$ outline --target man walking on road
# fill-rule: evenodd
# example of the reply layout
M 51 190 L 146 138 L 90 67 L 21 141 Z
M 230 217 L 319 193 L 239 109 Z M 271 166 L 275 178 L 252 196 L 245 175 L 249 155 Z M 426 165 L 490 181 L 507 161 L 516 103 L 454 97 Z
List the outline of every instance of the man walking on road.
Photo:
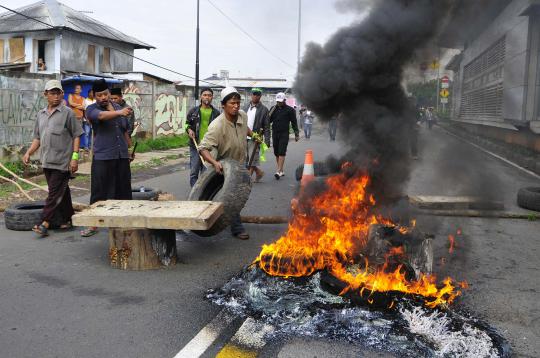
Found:
M 201 142 L 199 147 L 200 153 L 204 160 L 213 165 L 217 173 L 223 174 L 223 167 L 219 160 L 228 159 L 232 159 L 244 164 L 247 151 L 247 146 L 246 137 L 253 135 L 247 124 L 248 119 L 246 113 L 240 110 L 240 105 L 241 97 L 237 90 L 233 87 L 226 87 L 221 91 L 222 105 L 224 112 L 217 117 L 210 125 L 206 134 Z M 249 239 L 249 235 L 245 230 L 240 217 L 239 213 L 233 220 L 231 224 L 231 233 L 239 239 L 245 240 Z M 213 149 L 218 150 L 215 159 L 210 153 Z
M 202 88 L 200 96 L 200 105 L 190 109 L 187 115 L 185 128 L 187 133 L 191 139 L 190 142 L 190 184 L 192 188 L 199 177 L 199 174 L 203 172 L 205 168 L 199 156 L 196 144 L 200 142 L 206 133 L 211 122 L 213 122 L 220 114 L 219 110 L 218 110 L 212 106 L 213 94 L 213 90 L 210 88 Z
M 295 135 L 295 141 L 299 141 L 299 133 L 295 109 L 289 106 L 285 102 L 286 97 L 284 93 L 281 92 L 276 95 L 276 104 L 270 111 L 269 122 L 272 126 L 272 144 L 274 148 L 274 153 L 276 157 L 277 167 L 276 173 L 274 175 L 277 181 L 284 175 L 283 169 L 289 140 L 289 126 L 291 125 Z
M 245 106 L 244 110 L 247 114 L 247 124 L 250 130 L 257 134 L 264 135 L 264 140 L 267 146 L 270 146 L 270 128 L 268 120 L 268 116 L 269 112 L 267 107 L 260 101 L 262 93 L 262 90 L 258 88 L 253 88 L 251 91 L 251 101 Z M 254 171 L 256 175 L 255 182 L 259 182 L 265 173 L 259 168 L 259 144 L 250 137 L 248 137 L 247 156 L 247 165 L 251 176 Z M 251 159 L 251 165 L 248 164 Z
M 129 107 L 123 108 L 110 100 L 110 92 L 105 80 L 96 80 L 92 87 L 97 102 L 87 107 L 87 118 L 91 122 L 95 135 L 94 140 L 93 157 L 91 169 L 91 191 L 90 204 L 107 199 L 132 200 L 130 163 L 135 157 L 128 154 L 128 144 L 131 140 L 128 134 L 129 126 L 129 117 L 133 111 Z M 85 237 L 93 235 L 97 232 L 97 228 L 91 227 L 82 231 L 81 235 Z
M 36 224 L 32 229 L 42 237 L 48 236 L 48 231 L 52 218 L 56 214 L 61 216 L 61 229 L 71 228 L 71 218 L 74 214 L 69 185 L 70 176 L 78 170 L 80 137 L 83 133 L 81 123 L 76 117 L 72 110 L 63 104 L 63 90 L 59 80 L 49 80 L 45 86 L 45 95 L 48 103 L 47 107 L 38 112 L 34 132 L 34 138 L 30 147 L 23 157 L 24 164 L 29 165 L 30 156 L 41 147 L 41 162 L 48 186 L 48 194 L 43 211 L 41 224 Z

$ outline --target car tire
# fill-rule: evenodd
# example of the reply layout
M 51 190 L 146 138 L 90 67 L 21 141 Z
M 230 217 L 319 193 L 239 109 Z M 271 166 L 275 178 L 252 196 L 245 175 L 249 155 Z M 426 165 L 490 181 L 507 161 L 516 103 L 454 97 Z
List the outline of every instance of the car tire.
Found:
M 317 176 L 325 176 L 329 174 L 329 170 L 325 162 L 314 162 L 314 175 Z M 303 173 L 304 164 L 301 164 L 296 168 L 295 175 L 296 180 L 299 181 L 301 180 Z
M 239 214 L 245 205 L 249 197 L 251 190 L 251 178 L 243 163 L 232 160 L 220 160 L 223 167 L 223 175 L 217 173 L 213 167 L 208 168 L 198 179 L 191 191 L 187 200 L 194 201 L 210 201 L 221 202 L 224 208 L 224 212 L 208 230 L 194 230 L 193 232 L 198 235 L 204 237 L 212 236 L 218 234 L 231 224 L 232 219 Z
M 10 230 L 21 231 L 30 231 L 36 225 L 41 224 L 43 210 L 45 203 L 44 201 L 37 201 L 33 202 L 22 202 L 13 204 L 6 208 L 4 215 L 5 227 Z M 53 229 L 60 225 L 59 219 L 53 218 L 50 224 L 50 228 Z
M 517 197 L 517 204 L 521 207 L 527 209 L 536 211 L 540 211 L 540 187 L 529 187 L 525 188 L 521 188 L 518 192 Z
M 156 190 L 152 188 L 146 187 L 144 187 L 144 191 L 142 193 L 140 190 L 141 187 L 132 187 L 132 200 L 157 200 L 159 194 L 159 190 Z

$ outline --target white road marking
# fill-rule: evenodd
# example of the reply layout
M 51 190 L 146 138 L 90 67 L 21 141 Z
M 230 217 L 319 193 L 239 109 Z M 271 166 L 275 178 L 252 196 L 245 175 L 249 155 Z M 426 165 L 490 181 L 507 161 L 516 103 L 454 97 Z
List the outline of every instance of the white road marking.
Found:
M 200 357 L 214 342 L 220 335 L 234 320 L 237 316 L 229 313 L 223 310 L 198 333 L 181 351 L 176 354 L 174 358 L 193 358 Z
M 274 327 L 267 324 L 257 322 L 251 318 L 247 318 L 230 341 L 231 343 L 236 344 L 242 347 L 247 348 L 258 350 L 264 347 L 266 344 L 265 336 L 269 333 L 274 332 Z
M 540 175 L 537 174 L 511 161 L 480 146 L 470 141 L 452 133 L 448 131 L 443 128 L 443 129 L 446 133 L 447 134 L 456 138 L 471 145 L 484 152 L 510 165 L 536 178 L 536 179 L 540 179 Z

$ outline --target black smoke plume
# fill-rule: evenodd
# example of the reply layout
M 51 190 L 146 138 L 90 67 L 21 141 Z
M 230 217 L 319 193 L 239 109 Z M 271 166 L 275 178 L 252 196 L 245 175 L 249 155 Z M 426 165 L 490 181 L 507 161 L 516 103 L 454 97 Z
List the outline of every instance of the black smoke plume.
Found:
M 386 204 L 402 195 L 403 187 L 409 177 L 409 154 L 410 142 L 415 136 L 415 118 L 414 107 L 406 96 L 401 84 L 404 67 L 412 60 L 416 51 L 426 45 L 437 33 L 450 7 L 450 2 L 443 0 L 383 0 L 377 1 L 347 0 L 338 2 L 340 9 L 347 7 L 354 11 L 362 11 L 369 7 L 369 14 L 363 21 L 341 29 L 324 45 L 309 43 L 295 82 L 295 92 L 302 102 L 324 119 L 338 118 L 339 133 L 350 148 L 340 161 L 351 161 L 358 167 L 368 171 L 372 179 L 371 191 L 380 204 Z

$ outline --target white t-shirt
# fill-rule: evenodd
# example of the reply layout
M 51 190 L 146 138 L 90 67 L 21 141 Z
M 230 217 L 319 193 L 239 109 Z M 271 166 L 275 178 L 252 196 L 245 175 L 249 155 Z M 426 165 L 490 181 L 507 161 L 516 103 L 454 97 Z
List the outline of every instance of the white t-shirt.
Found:
M 85 98 L 84 101 L 84 105 L 85 111 L 87 107 L 92 104 L 96 102 L 95 99 L 93 99 Z
M 252 106 L 251 105 L 247 112 L 248 119 L 248 123 L 247 123 L 250 130 L 253 130 L 257 108 L 258 107 Z

